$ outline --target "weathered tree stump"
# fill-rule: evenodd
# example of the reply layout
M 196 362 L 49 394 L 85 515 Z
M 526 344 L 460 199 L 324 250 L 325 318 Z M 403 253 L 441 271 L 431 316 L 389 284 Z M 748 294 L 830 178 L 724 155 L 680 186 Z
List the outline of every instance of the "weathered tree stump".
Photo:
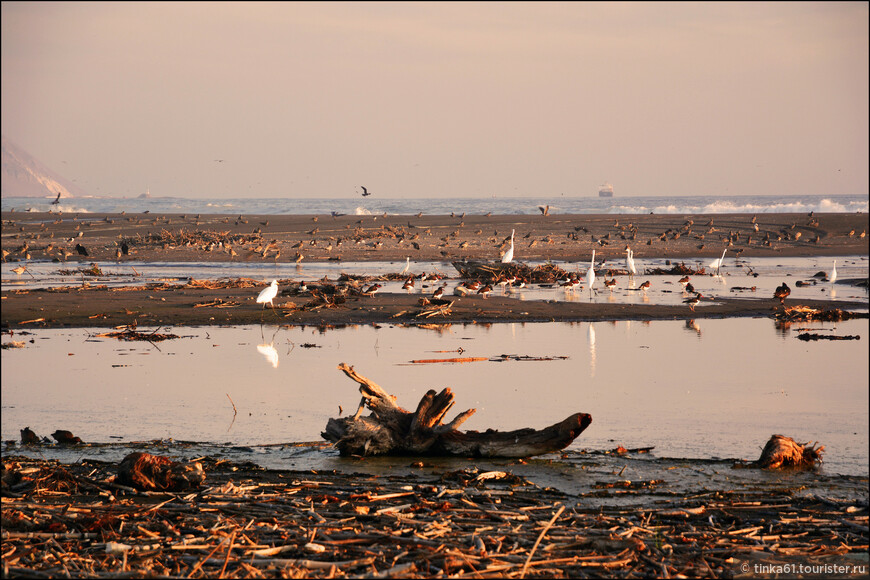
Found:
M 454 403 L 454 395 L 448 387 L 438 393 L 431 389 L 424 395 L 413 413 L 398 406 L 395 397 L 369 379 L 358 374 L 351 366 L 342 363 L 337 367 L 359 384 L 362 397 L 359 408 L 353 417 L 329 419 L 322 437 L 336 446 L 341 455 L 416 455 L 494 457 L 525 457 L 557 451 L 566 447 L 591 424 L 592 418 L 589 414 L 577 413 L 560 422 L 540 430 L 528 428 L 505 432 L 489 429 L 485 432 L 469 431 L 463 432 L 456 429 L 474 413 L 475 409 L 465 411 L 446 424 L 441 422 Z M 360 416 L 366 407 L 372 412 L 364 417 Z
M 201 464 L 197 462 L 183 463 L 177 462 L 165 457 L 152 455 L 144 452 L 135 452 L 128 455 L 121 461 L 117 479 L 118 483 L 147 491 L 182 491 L 200 486 L 205 481 L 205 474 Z
M 759 467 L 768 469 L 795 468 L 803 469 L 812 468 L 822 461 L 821 457 L 825 448 L 812 443 L 801 444 L 789 437 L 775 434 L 771 436 L 764 448 L 760 457 L 755 463 Z

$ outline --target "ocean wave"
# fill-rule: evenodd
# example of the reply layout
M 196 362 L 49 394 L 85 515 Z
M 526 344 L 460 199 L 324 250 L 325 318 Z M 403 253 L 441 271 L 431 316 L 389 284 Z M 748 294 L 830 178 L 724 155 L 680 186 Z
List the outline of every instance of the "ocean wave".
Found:
M 354 215 L 371 215 L 371 211 L 367 209 L 360 206 L 357 206 L 354 211 Z

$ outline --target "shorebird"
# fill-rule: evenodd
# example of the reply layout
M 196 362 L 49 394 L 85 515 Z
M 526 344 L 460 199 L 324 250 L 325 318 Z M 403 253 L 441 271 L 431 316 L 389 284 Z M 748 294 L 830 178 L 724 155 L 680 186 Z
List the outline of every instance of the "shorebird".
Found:
M 682 278 L 678 281 L 683 287 L 685 289 L 689 283 L 690 279 L 688 275 Z
M 442 285 L 433 292 L 432 297 L 434 299 L 440 299 L 442 298 L 444 293 L 445 285 Z
M 695 291 L 694 287 L 691 283 L 687 283 L 685 287 L 685 291 L 688 293 L 694 293 Z
M 595 251 L 593 248 L 592 260 L 591 258 L 590 266 L 587 272 L 585 280 L 589 288 L 590 292 L 592 292 L 595 280 L 594 263 L 595 255 Z
M 836 260 L 834 260 L 833 265 L 832 271 L 829 277 L 829 281 L 831 284 L 835 283 L 837 277 L 836 264 Z
M 411 276 L 405 282 L 402 287 L 402 289 L 408 290 L 409 292 L 413 290 L 414 286 L 414 278 L 415 277 Z
M 609 288 L 612 293 L 612 291 L 616 284 L 616 282 L 615 278 L 607 281 L 606 277 L 603 282 L 605 287 Z
M 716 275 L 719 275 L 719 272 L 724 260 L 725 253 L 727 252 L 727 247 L 723 251 L 722 256 L 718 259 L 712 261 L 709 265 L 711 269 L 715 268 L 716 272 Z
M 702 297 L 702 293 L 698 293 L 694 296 L 683 300 L 683 304 L 684 303 L 689 305 L 691 310 L 694 312 L 695 307 L 700 301 Z
M 785 298 L 789 296 L 791 291 L 784 281 L 783 284 L 775 289 L 774 296 L 772 296 L 776 299 L 780 299 L 782 305 L 784 305 Z
M 633 258 L 633 252 L 628 245 L 625 249 L 626 253 L 626 265 L 629 272 L 629 275 L 633 277 L 633 276 L 637 274 L 637 270 Z
M 510 240 L 510 246 L 504 254 L 501 259 L 501 263 L 508 263 L 512 261 L 514 253 L 514 236 L 515 230 L 512 229 Z
M 645 292 L 646 292 L 646 290 L 650 288 L 651 284 L 650 281 L 646 281 L 640 285 L 639 288 Z
M 375 283 L 367 288 L 361 293 L 368 296 L 373 296 L 382 286 L 379 284 Z
M 261 291 L 257 296 L 256 303 L 263 303 L 263 308 L 265 308 L 265 303 L 269 303 L 272 308 L 274 308 L 273 300 L 277 295 L 278 289 L 278 285 L 277 280 L 273 280 L 270 285 Z
M 491 285 L 487 284 L 477 290 L 477 294 L 482 294 L 483 298 L 486 299 L 493 289 Z
M 86 248 L 80 244 L 76 244 L 75 249 L 78 254 L 84 256 L 89 256 L 89 254 Z

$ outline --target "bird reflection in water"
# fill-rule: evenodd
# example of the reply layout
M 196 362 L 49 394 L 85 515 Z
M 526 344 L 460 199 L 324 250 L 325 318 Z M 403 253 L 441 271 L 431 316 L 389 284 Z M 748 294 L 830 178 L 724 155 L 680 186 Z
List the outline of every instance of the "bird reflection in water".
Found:
M 273 368 L 278 368 L 279 362 L 279 356 L 277 351 L 274 346 L 274 338 L 278 331 L 277 329 L 272 337 L 272 339 L 269 343 L 265 343 L 265 339 L 263 335 L 262 326 L 261 328 L 261 337 L 264 342 L 256 347 L 258 352 L 263 355 Z
M 589 344 L 590 354 L 590 377 L 594 378 L 595 374 L 596 366 L 596 339 L 595 334 L 594 323 L 590 322 L 588 327 L 587 336 Z
M 690 319 L 685 321 L 685 329 L 689 331 L 693 331 L 700 337 L 702 332 L 701 329 L 694 319 Z

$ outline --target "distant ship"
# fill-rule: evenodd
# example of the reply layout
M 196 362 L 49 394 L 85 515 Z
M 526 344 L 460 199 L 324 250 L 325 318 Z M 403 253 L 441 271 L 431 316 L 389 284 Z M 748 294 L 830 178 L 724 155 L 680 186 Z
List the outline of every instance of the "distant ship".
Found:
M 612 184 L 606 183 L 601 186 L 598 193 L 599 197 L 613 197 L 614 193 Z

